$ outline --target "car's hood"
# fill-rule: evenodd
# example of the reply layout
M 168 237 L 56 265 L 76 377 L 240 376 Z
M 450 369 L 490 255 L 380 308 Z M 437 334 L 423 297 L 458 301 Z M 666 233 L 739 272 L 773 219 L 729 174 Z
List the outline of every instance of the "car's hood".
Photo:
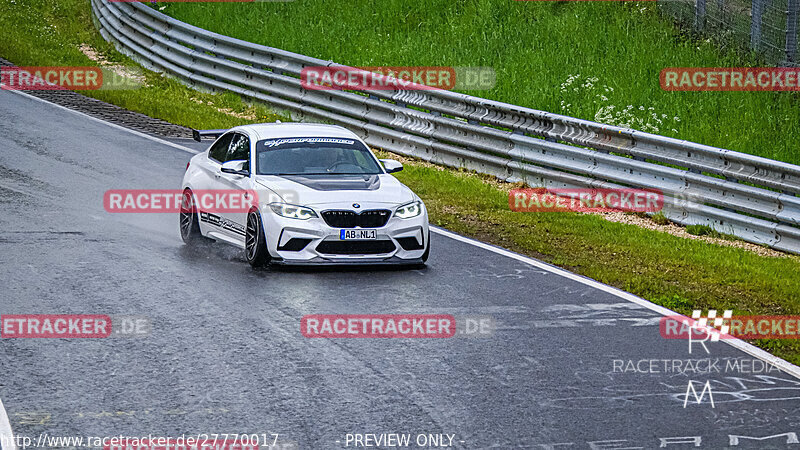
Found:
M 308 206 L 348 202 L 379 203 L 393 204 L 397 205 L 413 201 L 415 197 L 412 191 L 392 176 L 387 174 L 375 175 L 332 176 L 326 175 L 302 176 L 287 176 L 257 175 L 254 181 L 279 195 L 285 202 L 300 205 Z

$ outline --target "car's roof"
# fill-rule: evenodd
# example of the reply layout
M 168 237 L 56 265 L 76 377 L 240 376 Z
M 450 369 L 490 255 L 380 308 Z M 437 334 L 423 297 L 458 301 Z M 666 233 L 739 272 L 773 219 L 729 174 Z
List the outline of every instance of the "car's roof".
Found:
M 265 139 L 297 137 L 328 137 L 351 138 L 358 138 L 355 134 L 348 130 L 342 127 L 334 125 L 299 123 L 267 123 L 263 124 L 254 124 L 239 126 L 232 129 L 249 132 L 252 135 L 256 135 L 258 140 Z

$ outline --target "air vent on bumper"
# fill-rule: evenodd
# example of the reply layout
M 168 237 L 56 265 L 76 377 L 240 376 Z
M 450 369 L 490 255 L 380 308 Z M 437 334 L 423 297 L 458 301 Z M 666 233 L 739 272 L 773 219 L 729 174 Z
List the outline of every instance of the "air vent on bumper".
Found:
M 401 237 L 396 239 L 402 248 L 407 251 L 420 250 L 424 248 L 424 245 L 419 243 L 416 237 Z
M 282 246 L 278 247 L 278 251 L 290 251 L 297 252 L 303 250 L 311 241 L 311 239 L 303 238 L 291 238 Z
M 380 254 L 390 253 L 396 249 L 395 244 L 390 240 L 347 241 L 329 240 L 327 241 L 322 241 L 316 248 L 317 251 L 324 254 L 343 255 L 357 255 Z

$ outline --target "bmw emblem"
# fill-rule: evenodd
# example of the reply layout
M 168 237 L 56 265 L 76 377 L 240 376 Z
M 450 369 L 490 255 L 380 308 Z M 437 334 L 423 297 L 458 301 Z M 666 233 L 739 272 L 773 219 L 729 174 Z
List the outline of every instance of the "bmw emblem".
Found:
M 360 208 L 360 204 L 356 203 L 353 203 L 352 206 L 357 209 Z

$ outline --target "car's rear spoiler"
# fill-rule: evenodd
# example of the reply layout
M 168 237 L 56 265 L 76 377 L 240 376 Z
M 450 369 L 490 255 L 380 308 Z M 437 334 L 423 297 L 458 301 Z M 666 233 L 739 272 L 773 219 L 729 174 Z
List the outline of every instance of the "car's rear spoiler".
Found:
M 205 137 L 212 138 L 216 139 L 223 134 L 229 130 L 225 129 L 200 130 L 193 130 L 193 139 L 199 142 Z

